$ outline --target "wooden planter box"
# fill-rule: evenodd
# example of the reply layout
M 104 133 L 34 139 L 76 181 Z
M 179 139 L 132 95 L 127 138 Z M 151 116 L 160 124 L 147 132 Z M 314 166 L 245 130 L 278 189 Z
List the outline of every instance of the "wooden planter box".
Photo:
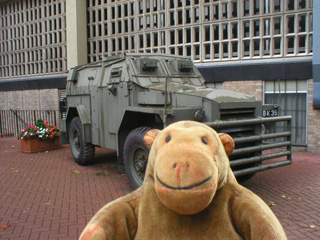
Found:
M 49 140 L 43 140 L 32 138 L 25 140 L 24 139 L 20 140 L 20 142 L 21 152 L 30 153 L 32 153 L 56 149 L 62 146 L 60 144 L 60 138 L 58 137 L 53 138 L 55 139 Z

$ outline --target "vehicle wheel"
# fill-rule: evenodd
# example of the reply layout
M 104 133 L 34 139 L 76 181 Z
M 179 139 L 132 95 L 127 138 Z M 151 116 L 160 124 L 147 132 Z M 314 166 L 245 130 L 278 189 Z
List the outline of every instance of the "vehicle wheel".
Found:
M 144 134 L 150 129 L 145 127 L 140 127 L 142 128 L 137 128 L 131 131 L 127 137 L 124 146 L 124 165 L 126 174 L 130 184 L 134 188 L 132 189 L 136 189 L 142 185 L 144 179 L 148 158 L 149 153 L 149 149 L 145 145 L 143 140 Z
M 84 142 L 84 132 L 82 123 L 79 117 L 76 117 L 72 119 L 69 130 L 69 139 L 71 151 L 74 159 L 77 164 L 81 165 L 85 165 L 89 163 L 93 160 L 95 151 L 95 148 L 93 144 L 87 143 Z

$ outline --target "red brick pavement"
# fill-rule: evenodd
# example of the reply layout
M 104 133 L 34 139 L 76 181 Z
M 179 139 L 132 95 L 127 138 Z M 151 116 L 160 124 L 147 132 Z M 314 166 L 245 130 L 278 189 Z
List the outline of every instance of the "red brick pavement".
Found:
M 120 175 L 116 171 L 115 153 L 107 150 L 97 149 L 96 154 L 97 160 L 95 164 L 85 167 L 79 166 L 73 161 L 68 144 L 57 150 L 32 154 L 26 154 L 19 151 L 19 140 L 7 139 L 0 139 L 0 239 L 12 240 L 39 239 L 77 239 L 86 224 L 95 213 L 106 203 L 132 191 L 125 176 Z M 243 184 L 260 196 L 264 201 L 270 205 L 284 227 L 289 239 L 320 239 L 320 155 L 308 153 L 294 153 L 294 164 L 260 173 L 250 180 Z

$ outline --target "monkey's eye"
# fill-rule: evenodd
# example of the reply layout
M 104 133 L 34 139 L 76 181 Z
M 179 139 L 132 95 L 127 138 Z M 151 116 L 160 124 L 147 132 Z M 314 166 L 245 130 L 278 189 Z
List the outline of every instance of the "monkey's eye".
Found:
M 165 140 L 167 141 L 165 142 L 169 142 L 171 140 L 171 136 L 169 135 L 168 135 Z
M 203 143 L 207 145 L 208 143 L 207 139 L 204 137 L 201 138 L 201 139 Z

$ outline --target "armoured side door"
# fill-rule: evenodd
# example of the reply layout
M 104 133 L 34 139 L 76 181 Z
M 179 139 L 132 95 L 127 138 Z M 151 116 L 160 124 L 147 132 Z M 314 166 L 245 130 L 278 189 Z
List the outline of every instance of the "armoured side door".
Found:
M 117 149 L 117 136 L 118 130 L 120 126 L 122 117 L 124 113 L 124 109 L 128 106 L 128 95 L 127 82 L 125 81 L 128 77 L 126 70 L 123 66 L 123 63 L 118 63 L 107 69 L 104 76 L 106 83 L 105 88 L 106 88 L 103 92 L 102 118 L 105 131 L 102 136 L 104 144 L 107 148 Z

